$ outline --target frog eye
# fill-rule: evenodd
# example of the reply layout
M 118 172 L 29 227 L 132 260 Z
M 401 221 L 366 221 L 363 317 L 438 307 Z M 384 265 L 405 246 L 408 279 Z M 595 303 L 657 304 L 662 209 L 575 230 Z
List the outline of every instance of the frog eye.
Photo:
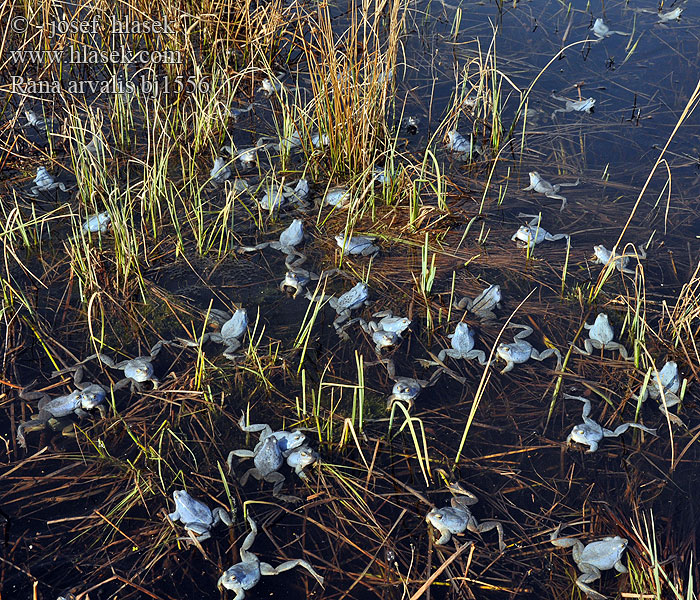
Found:
M 440 520 L 442 519 L 442 515 L 438 513 L 439 514 L 434 515 L 436 519 Z
M 510 346 L 506 345 L 505 346 L 504 344 L 503 349 L 505 352 L 510 352 Z

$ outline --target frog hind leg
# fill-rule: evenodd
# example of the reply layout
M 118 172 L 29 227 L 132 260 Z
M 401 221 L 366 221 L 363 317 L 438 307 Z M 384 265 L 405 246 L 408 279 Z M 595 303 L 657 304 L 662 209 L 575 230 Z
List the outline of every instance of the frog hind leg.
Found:
M 499 548 L 501 552 L 505 549 L 504 536 L 503 528 L 501 523 L 496 521 L 487 521 L 477 525 L 477 521 L 472 516 L 467 525 L 467 529 L 472 532 L 480 534 L 491 530 L 496 529 L 498 533 L 499 541 Z
M 599 569 L 589 564 L 584 563 L 578 565 L 583 572 L 576 581 L 576 585 L 590 598 L 593 600 L 606 600 L 606 597 L 598 592 L 592 589 L 588 584 L 601 578 L 601 573 Z
M 549 348 L 541 352 L 539 352 L 533 348 L 531 352 L 531 358 L 540 362 L 554 355 L 557 359 L 557 370 L 561 369 L 562 358 L 560 353 L 558 349 L 554 348 Z
M 284 475 L 278 472 L 273 472 L 264 477 L 265 482 L 274 483 L 273 492 L 273 496 L 281 501 L 289 503 L 297 503 L 302 501 L 299 497 L 290 495 L 282 494 L 281 489 L 284 483 L 285 479 Z
M 324 581 L 324 578 L 316 572 L 308 562 L 302 559 L 294 559 L 282 563 L 276 567 L 272 567 L 269 563 L 261 562 L 259 564 L 260 571 L 263 576 L 276 575 L 296 567 L 301 567 L 305 569 L 322 585 Z

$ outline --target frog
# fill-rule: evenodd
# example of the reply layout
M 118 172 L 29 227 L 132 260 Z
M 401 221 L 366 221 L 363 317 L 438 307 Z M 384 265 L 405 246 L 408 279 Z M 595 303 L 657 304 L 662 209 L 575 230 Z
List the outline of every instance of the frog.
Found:
M 229 527 L 233 526 L 233 520 L 223 508 L 219 507 L 212 509 L 202 502 L 194 498 L 186 490 L 175 490 L 172 495 L 175 502 L 175 511 L 168 514 L 168 519 L 172 522 L 180 520 L 189 536 L 177 540 L 203 542 L 211 537 L 211 529 L 221 522 Z
M 515 364 L 521 364 L 532 358 L 538 361 L 542 361 L 552 356 L 557 357 L 557 363 L 556 370 L 560 370 L 562 361 L 561 353 L 555 348 L 549 348 L 539 353 L 525 338 L 532 334 L 533 330 L 530 326 L 518 324 L 513 324 L 509 327 L 522 329 L 514 337 L 514 341 L 510 343 L 503 343 L 499 344 L 496 350 L 497 356 L 506 361 L 506 365 L 501 374 L 507 373 L 514 368 Z
M 402 402 L 407 404 L 407 411 L 413 410 L 414 400 L 418 397 L 424 388 L 430 386 L 431 382 L 424 380 L 406 377 L 395 377 L 393 373 L 389 373 L 395 382 L 392 389 L 392 394 L 388 397 L 386 405 L 387 410 L 391 410 L 395 402 Z
M 468 140 L 455 130 L 452 130 L 447 132 L 445 137 L 447 150 L 453 153 L 465 161 L 471 160 L 475 155 L 484 155 L 484 150 L 482 146 L 474 141 L 474 137 L 470 135 L 470 139 Z
M 657 24 L 663 24 L 667 23 L 671 21 L 679 21 L 682 13 L 684 9 L 683 7 L 677 7 L 673 9 L 664 13 L 660 12 L 658 14 L 658 19 Z
M 199 341 L 182 338 L 176 338 L 176 341 L 185 346 L 198 348 L 203 345 L 208 341 L 224 345 L 223 356 L 229 360 L 234 361 L 240 357 L 234 353 L 242 346 L 241 339 L 244 336 L 248 326 L 248 320 L 246 308 L 241 308 L 236 310 L 233 315 L 225 311 L 211 311 L 212 313 L 216 312 L 216 316 L 221 320 L 225 320 L 221 326 L 219 332 L 211 332 L 205 333 Z
M 344 235 L 336 235 L 335 238 L 337 244 L 342 250 L 342 254 L 353 255 L 372 256 L 378 253 L 380 249 L 379 246 L 373 244 L 376 238 L 365 236 L 355 236 L 347 237 Z
M 560 213 L 566 207 L 567 201 L 566 197 L 559 194 L 560 189 L 563 187 L 574 187 L 579 185 L 581 179 L 577 179 L 575 183 L 566 183 L 552 184 L 541 177 L 539 173 L 535 171 L 532 171 L 528 173 L 530 181 L 530 185 L 522 190 L 527 191 L 533 190 L 538 193 L 543 194 L 548 198 L 561 200 Z
M 467 530 L 471 532 L 480 534 L 495 529 L 498 533 L 500 552 L 505 551 L 504 534 L 502 524 L 496 521 L 486 521 L 479 524 L 477 520 L 473 515 L 469 507 L 477 503 L 478 499 L 475 495 L 462 488 L 451 485 L 453 493 L 459 494 L 452 497 L 450 506 L 439 509 L 433 507 L 426 516 L 426 521 L 439 531 L 440 536 L 435 544 L 442 545 L 448 543 L 454 534 L 460 534 Z
M 403 118 L 400 123 L 400 128 L 404 131 L 410 135 L 417 135 L 418 131 L 421 121 L 420 117 L 413 116 L 409 116 Z
M 590 30 L 593 31 L 594 35 L 598 38 L 596 41 L 599 41 L 605 38 L 610 37 L 615 34 L 629 37 L 630 33 L 620 31 L 612 30 L 607 26 L 602 18 L 596 18 L 594 23 Z
M 295 299 L 301 295 L 308 297 L 311 295 L 306 286 L 312 281 L 322 281 L 339 270 L 331 269 L 324 271 L 319 275 L 311 271 L 307 270 L 291 265 L 280 285 L 280 290 L 289 294 Z
M 304 471 L 305 468 L 315 463 L 319 460 L 319 454 L 307 446 L 303 446 L 301 447 L 292 449 L 288 454 L 286 458 L 287 465 L 302 479 L 308 479 L 308 477 Z
M 589 114 L 593 112 L 596 101 L 594 98 L 589 98 L 576 101 L 569 100 L 569 99 L 552 94 L 552 98 L 565 102 L 565 108 L 561 108 L 554 110 L 551 116 L 553 121 L 556 117 L 556 114 L 562 112 L 562 113 L 577 112 L 585 112 Z
M 500 302 L 502 298 L 501 290 L 499 285 L 491 284 L 473 299 L 465 296 L 460 300 L 453 303 L 454 307 L 460 310 L 465 310 L 472 313 L 479 319 L 484 321 L 497 318 L 492 309 L 500 308 Z
M 336 311 L 337 315 L 333 323 L 334 328 L 340 337 L 345 341 L 350 339 L 345 330 L 353 321 L 348 322 L 352 311 L 368 304 L 369 288 L 365 283 L 359 282 L 350 290 L 342 295 L 338 298 L 322 294 L 318 295 L 314 295 L 307 291 L 305 298 L 313 302 L 319 302 L 328 301 L 329 305 Z
M 304 200 L 309 194 L 308 180 L 302 179 L 297 182 L 295 187 L 288 185 L 283 185 L 273 181 L 265 188 L 265 192 L 262 198 L 259 202 L 261 208 L 272 212 L 278 210 L 290 202 L 295 202 L 305 204 Z
M 291 451 L 304 445 L 306 441 L 306 437 L 302 431 L 298 429 L 290 432 L 285 430 L 275 431 L 267 424 L 247 424 L 246 414 L 243 413 L 238 423 L 241 430 L 247 433 L 256 433 L 260 431 L 259 442 L 262 442 L 269 437 L 275 437 L 279 449 L 284 457 L 288 456 Z
M 588 332 L 589 338 L 584 341 L 584 350 L 574 345 L 573 350 L 578 353 L 589 356 L 593 353 L 593 349 L 604 351 L 607 350 L 618 350 L 622 358 L 627 361 L 634 361 L 634 356 L 629 356 L 626 348 L 619 343 L 614 341 L 614 331 L 609 322 L 608 315 L 599 312 L 592 326 L 585 322 L 584 327 Z
M 285 262 L 287 267 L 293 269 L 298 267 L 306 261 L 308 257 L 295 248 L 304 240 L 304 234 L 303 221 L 300 219 L 295 219 L 280 235 L 278 241 L 265 242 L 252 246 L 239 246 L 234 249 L 239 252 L 255 252 L 269 247 L 282 252 L 286 255 Z
M 606 429 L 590 418 L 591 408 L 591 404 L 590 400 L 584 397 L 564 394 L 563 398 L 579 400 L 584 403 L 582 412 L 582 416 L 584 423 L 576 425 L 567 437 L 566 442 L 567 446 L 574 442 L 588 446 L 587 454 L 596 452 L 601 441 L 605 438 L 618 437 L 624 433 L 630 428 L 636 428 L 656 436 L 656 429 L 652 429 L 636 423 L 625 423 L 619 426 L 613 431 Z
M 311 141 L 313 147 L 317 149 L 324 147 L 330 146 L 330 136 L 326 133 L 317 132 L 313 135 Z
M 634 270 L 627 268 L 630 258 L 634 257 L 640 259 L 647 259 L 646 251 L 642 245 L 638 246 L 635 253 L 629 254 L 625 252 L 621 255 L 616 253 L 615 249 L 612 251 L 608 250 L 603 244 L 593 246 L 594 255 L 593 262 L 596 263 L 606 265 L 611 262 L 620 273 L 635 274 Z
M 44 392 L 32 392 L 28 387 L 19 392 L 19 397 L 25 400 L 39 400 L 38 406 L 39 412 L 31 416 L 30 420 L 19 424 L 17 431 L 17 440 L 20 448 L 27 449 L 25 433 L 44 429 L 47 425 L 53 429 L 55 424 L 59 424 L 58 419 L 74 414 L 80 418 L 84 418 L 89 416 L 88 410 L 97 409 L 103 419 L 107 416 L 106 410 L 104 405 L 106 401 L 106 390 L 100 385 L 82 381 L 83 369 L 78 367 L 74 372 L 73 383 L 77 389 L 69 394 L 57 397 L 53 399 Z M 72 430 L 72 421 L 61 428 L 63 435 L 69 435 Z
M 34 127 L 37 131 L 44 132 L 48 130 L 48 124 L 45 118 L 38 116 L 34 110 L 28 109 L 24 111 L 24 112 L 28 127 L 29 126 Z
M 111 228 L 112 224 L 111 216 L 108 211 L 105 211 L 91 216 L 82 224 L 82 230 L 87 233 L 106 233 Z
M 673 361 L 667 361 L 659 372 L 656 368 L 652 368 L 651 375 L 648 386 L 640 396 L 635 396 L 636 399 L 643 402 L 649 397 L 655 400 L 660 400 L 659 411 L 673 423 L 680 426 L 685 427 L 685 423 L 675 414 L 668 412 L 668 408 L 678 405 L 681 401 L 679 396 L 677 395 L 680 389 L 681 381 L 677 363 Z
M 576 585 L 592 600 L 606 600 L 605 596 L 594 590 L 588 585 L 601 578 L 601 571 L 614 568 L 620 573 L 628 573 L 627 569 L 622 563 L 622 558 L 629 540 L 616 536 L 609 536 L 597 541 L 585 545 L 577 538 L 559 537 L 561 525 L 550 534 L 550 541 L 554 546 L 566 548 L 572 547 L 572 557 L 578 568 L 582 573 L 576 581 Z
M 64 183 L 56 181 L 54 177 L 50 175 L 45 167 L 41 166 L 37 168 L 37 175 L 33 181 L 35 185 L 31 187 L 30 192 L 33 196 L 38 196 L 40 192 L 46 192 L 58 189 L 63 192 L 67 192 L 68 190 Z
M 281 490 L 286 477 L 278 471 L 284 462 L 284 455 L 280 447 L 280 443 L 274 435 L 269 435 L 257 443 L 253 451 L 244 449 L 234 450 L 229 453 L 227 460 L 230 473 L 233 469 L 232 464 L 234 456 L 241 458 L 252 458 L 255 466 L 247 470 L 240 478 L 240 483 L 243 487 L 251 476 L 260 481 L 264 481 L 273 485 L 273 496 L 284 502 L 293 503 L 298 502 L 302 499 L 295 496 L 281 494 Z
M 349 190 L 345 187 L 336 187 L 327 191 L 324 198 L 324 203 L 328 205 L 340 208 L 347 208 L 351 202 L 351 195 Z
M 381 330 L 394 333 L 400 338 L 403 333 L 409 328 L 412 322 L 410 318 L 394 316 L 391 310 L 385 310 L 373 314 L 372 316 L 381 320 L 367 322 L 360 318 L 359 323 L 362 329 L 369 334 Z
M 519 247 L 532 249 L 538 244 L 545 241 L 553 242 L 564 239 L 569 241 L 570 237 L 568 234 L 552 234 L 548 232 L 540 226 L 541 220 L 541 215 L 534 215 L 519 213 L 518 218 L 532 218 L 530 222 L 526 225 L 522 225 L 510 240 L 520 242 Z
M 292 294 L 292 298 L 295 299 L 301 295 L 305 295 L 307 292 L 306 286 L 310 283 L 312 272 L 302 269 L 291 269 L 286 272 L 284 279 L 279 284 L 280 291 L 290 293 Z
M 377 183 L 383 186 L 390 185 L 395 177 L 395 173 L 389 171 L 388 167 L 383 167 L 375 166 L 372 173 L 372 181 Z
M 474 349 L 475 343 L 475 337 L 474 332 L 465 322 L 461 322 L 456 325 L 454 333 L 448 335 L 452 348 L 440 350 L 437 357 L 439 362 L 435 363 L 428 361 L 422 361 L 424 365 L 443 363 L 446 357 L 450 357 L 456 360 L 461 359 L 469 360 L 473 359 L 477 359 L 480 365 L 485 366 L 490 364 L 486 359 L 484 351 Z
M 262 91 L 266 96 L 270 96 L 279 94 L 285 89 L 284 85 L 278 78 L 274 77 L 269 77 L 263 79 L 260 87 L 255 91 Z
M 216 183 L 222 183 L 232 177 L 232 171 L 227 160 L 223 157 L 219 156 L 214 159 L 214 165 L 210 173 L 210 179 Z
M 151 362 L 156 359 L 161 350 L 164 345 L 169 345 L 170 341 L 160 340 L 152 347 L 148 356 L 142 356 L 126 360 L 116 363 L 112 358 L 105 354 L 101 353 L 92 354 L 76 365 L 60 371 L 54 372 L 52 376 L 57 376 L 81 367 L 86 362 L 96 358 L 108 367 L 114 369 L 122 370 L 125 376 L 113 386 L 113 390 L 116 391 L 130 385 L 131 392 L 140 391 L 142 387 L 141 384 L 147 382 L 151 382 L 154 390 L 158 388 L 159 381 L 154 375 L 154 368 Z
M 275 150 L 282 153 L 288 153 L 297 148 L 302 147 L 302 139 L 300 134 L 296 130 L 290 135 L 280 139 L 279 143 L 275 146 Z
M 301 567 L 305 569 L 323 586 L 324 578 L 318 574 L 308 562 L 302 559 L 293 559 L 274 567 L 267 563 L 261 562 L 257 556 L 249 551 L 252 546 L 257 535 L 257 525 L 249 515 L 248 520 L 251 531 L 246 537 L 239 550 L 241 562 L 235 564 L 227 569 L 216 582 L 219 590 L 227 589 L 233 591 L 236 595 L 234 600 L 244 600 L 245 592 L 253 588 L 260 580 L 262 576 L 277 575 L 296 567 Z

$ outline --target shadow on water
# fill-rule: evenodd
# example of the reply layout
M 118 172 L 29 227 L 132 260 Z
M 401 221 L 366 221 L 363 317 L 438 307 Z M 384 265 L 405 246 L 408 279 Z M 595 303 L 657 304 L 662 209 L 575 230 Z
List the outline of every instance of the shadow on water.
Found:
M 476 331 L 476 348 L 489 353 L 496 343 L 513 340 L 506 319 L 534 328 L 529 340 L 537 350 L 557 347 L 567 360 L 562 374 L 555 371 L 555 360 L 529 361 L 502 375 L 503 361 L 492 365 L 480 390 L 484 369 L 475 361 L 444 359 L 450 370 L 417 398 L 409 426 L 396 411 L 390 437 L 386 401 L 394 382 L 376 357 L 372 335 L 353 325 L 348 343 L 338 340 L 331 306 L 321 307 L 307 340 L 298 341 L 315 308 L 302 296 L 293 300 L 278 288 L 285 270 L 284 255 L 272 249 L 247 254 L 197 252 L 197 239 L 176 242 L 182 231 L 151 231 L 152 215 L 134 214 L 128 228 L 148 232 L 137 251 L 138 276 L 120 277 L 119 244 L 108 234 L 88 248 L 100 291 L 85 297 L 71 244 L 71 197 L 55 190 L 28 201 L 32 176 L 49 152 L 71 173 L 71 160 L 64 150 L 48 151 L 43 135 L 4 130 L 1 188 L 6 223 L 14 211 L 52 213 L 32 242 L 3 228 L 5 248 L 1 426 L 7 449 L 0 478 L 0 504 L 7 517 L 0 578 L 8 597 L 30 597 L 35 582 L 41 599 L 69 591 L 93 598 L 218 598 L 216 579 L 236 561 L 247 529 L 243 511 L 254 515 L 260 532 L 252 551 L 273 565 L 302 557 L 326 577 L 323 589 L 302 571 L 262 580 L 250 597 L 327 598 L 559 598 L 569 594 L 579 574 L 570 553 L 552 547 L 549 535 L 563 522 L 562 534 L 588 541 L 615 534 L 630 540 L 624 562 L 632 574 L 615 578 L 608 572 L 591 586 L 602 593 L 650 593 L 651 569 L 645 530 L 654 522 L 659 561 L 674 583 L 700 579 L 696 561 L 697 417 L 697 291 L 687 292 L 698 265 L 698 124 L 694 113 L 676 133 L 625 231 L 625 243 L 649 246 L 641 269 L 631 276 L 615 271 L 595 297 L 602 267 L 591 260 L 594 244 L 613 248 L 657 159 L 695 88 L 698 8 L 688 2 L 680 20 L 659 25 L 655 2 L 628 8 L 622 1 L 588 10 L 588 3 L 541 1 L 456 6 L 443 2 L 409 6 L 395 88 L 405 115 L 421 119 L 415 135 L 401 135 L 401 158 L 419 165 L 427 143 L 435 144 L 449 211 L 440 211 L 432 188 L 411 228 L 405 206 L 377 204 L 353 221 L 355 230 L 377 234 L 382 250 L 377 257 L 343 257 L 344 274 L 330 278 L 325 292 L 339 294 L 368 278 L 372 303 L 363 316 L 387 308 L 414 321 L 410 332 L 391 353 L 398 375 L 428 380 L 433 372 L 418 362 L 446 347 L 460 318 Z M 127 387 L 111 394 L 109 418 L 73 420 L 75 440 L 47 430 L 29 433 L 26 453 L 14 441 L 17 426 L 37 411 L 17 393 L 31 383 L 53 395 L 68 393 L 70 380 L 49 377 L 93 352 L 98 339 L 117 360 L 145 355 L 157 340 L 199 336 L 209 308 L 232 311 L 246 306 L 251 324 L 238 361 L 227 361 L 213 341 L 199 349 L 167 345 L 153 362 L 160 387 L 131 394 Z M 240 482 L 225 470 L 229 450 L 256 445 L 236 424 L 247 408 L 253 421 L 281 428 L 303 427 L 323 458 L 304 484 L 286 468 L 285 492 L 303 496 L 303 504 L 287 506 L 272 497 L 270 483 Z M 308 266 L 318 272 L 340 262 L 332 236 L 346 227 L 346 213 L 286 210 L 276 220 L 238 199 L 229 214 L 231 239 L 245 246 L 272 240 L 298 215 L 306 221 Z M 688 429 L 670 425 L 651 399 L 637 406 L 646 371 L 610 351 L 567 355 L 572 341 L 580 348 L 597 313 L 608 313 L 618 341 L 637 352 L 637 365 L 674 359 L 689 382 L 679 415 Z M 474 517 L 503 522 L 507 549 L 499 554 L 496 531 L 459 535 L 440 547 L 424 516 L 451 501 L 440 468 L 478 497 Z M 183 488 L 212 507 L 239 507 L 234 528 L 217 527 L 200 549 L 175 541 L 182 529 L 168 521 L 173 490 Z M 581 402 L 561 399 L 561 391 L 592 398 L 592 418 L 610 430 L 635 419 L 658 430 L 656 437 L 633 430 L 603 441 L 595 454 L 564 441 L 581 418 Z M 240 148 L 272 133 L 283 116 L 278 106 L 260 103 L 236 125 L 232 141 Z M 492 321 L 450 306 L 455 299 L 475 296 L 489 284 L 499 284 L 504 298 Z M 529 254 L 510 238 L 528 220 L 518 214 L 542 214 L 542 228 L 572 237 L 536 246 Z M 488 151 L 470 164 L 445 151 L 440 138 L 449 128 L 475 135 Z M 520 95 L 547 65 L 528 96 L 526 135 L 520 117 L 511 139 L 494 151 L 487 138 L 515 121 Z M 550 182 L 581 183 L 561 190 L 569 204 L 525 190 L 532 170 Z M 226 188 L 209 184 L 190 202 L 203 202 L 207 219 L 216 219 L 228 199 Z M 493 43 L 501 78 L 479 88 L 474 70 Z M 596 98 L 594 113 L 554 112 L 566 105 L 552 94 L 572 100 Z M 122 374 L 91 361 L 85 380 L 117 383 Z M 133 157 L 147 155 L 142 112 L 134 124 Z M 673 340 L 679 296 L 691 298 L 685 329 Z M 598 16 L 623 32 L 598 41 L 590 30 Z M 186 183 L 189 142 L 176 141 L 187 149 L 167 176 Z M 423 246 L 436 271 L 430 292 L 422 294 Z M 242 174 L 255 186 L 265 180 L 266 157 Z M 128 188 L 137 167 L 123 165 L 114 180 Z M 296 180 L 306 155 L 297 154 L 283 173 Z M 344 6 L 334 8 L 339 36 L 352 15 Z M 486 99 L 501 103 L 500 129 L 491 119 Z M 197 156 L 202 173 L 211 167 L 208 147 Z M 332 161 L 313 156 L 315 172 L 323 172 Z M 477 106 L 456 108 L 455 90 Z M 327 181 L 315 181 L 312 193 L 321 197 Z M 19 108 L 13 96 L 4 114 Z M 303 60 L 295 66 L 307 82 Z

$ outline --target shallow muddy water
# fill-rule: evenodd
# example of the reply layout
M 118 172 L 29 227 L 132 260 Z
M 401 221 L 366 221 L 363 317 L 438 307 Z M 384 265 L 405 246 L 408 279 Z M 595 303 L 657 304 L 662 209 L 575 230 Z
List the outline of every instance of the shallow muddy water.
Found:
M 224 122 L 203 135 L 164 136 L 160 150 L 146 132 L 156 111 L 143 100 L 128 128 L 132 143 L 119 145 L 114 138 L 117 109 L 103 96 L 90 97 L 90 110 L 102 109 L 113 148 L 105 170 L 107 181 L 86 203 L 74 191 L 29 193 L 37 166 L 44 164 L 70 187 L 85 164 L 19 118 L 2 132 L 3 354 L 0 426 L 7 448 L 0 473 L 0 506 L 6 519 L 0 586 L 8 598 L 53 598 L 71 591 L 79 598 L 234 598 L 215 588 L 221 573 L 236 562 L 248 527 L 243 508 L 259 525 L 253 552 L 272 566 L 301 557 L 326 578 L 322 588 L 302 567 L 262 580 L 246 598 L 569 598 L 579 573 L 569 551 L 550 545 L 550 535 L 561 522 L 563 534 L 588 542 L 616 534 L 630 541 L 622 561 L 632 575 L 606 571 L 590 586 L 606 596 L 653 593 L 645 526 L 658 545 L 658 560 L 685 598 L 688 575 L 700 580 L 696 560 L 698 461 L 699 192 L 700 145 L 695 100 L 687 107 L 698 83 L 698 5 L 665 4 L 662 14 L 683 7 L 680 19 L 660 24 L 657 2 L 532 2 L 404 5 L 388 124 L 416 116 L 417 131 L 395 130 L 378 164 L 403 165 L 402 189 L 420 189 L 420 203 L 409 220 L 408 192 L 368 194 L 364 211 L 285 208 L 273 219 L 244 196 L 231 201 L 226 188 L 206 181 L 213 159 L 225 142 L 242 148 L 274 133 L 290 106 L 256 92 L 264 75 L 260 64 L 239 80 L 235 106 L 256 105 L 236 122 Z M 488 353 L 517 333 L 507 323 L 530 325 L 534 349 L 557 348 L 565 360 L 560 373 L 553 358 L 520 364 L 504 374 L 502 360 L 486 370 L 474 360 L 443 359 L 450 371 L 420 393 L 408 422 L 402 409 L 385 409 L 394 382 L 375 354 L 373 338 L 354 323 L 345 342 L 334 331 L 335 310 L 290 297 L 279 288 L 286 256 L 272 248 L 236 254 L 231 247 L 275 240 L 294 218 L 305 220 L 304 268 L 317 272 L 340 266 L 346 274 L 329 278 L 325 292 L 338 296 L 363 279 L 369 284 L 371 305 L 352 313 L 365 318 L 387 308 L 414 321 L 391 356 L 399 376 L 429 380 L 436 371 L 419 363 L 449 346 L 456 324 L 463 319 L 476 333 L 475 348 Z M 108 393 L 108 418 L 73 419 L 75 439 L 45 430 L 27 432 L 27 451 L 16 443 L 16 428 L 39 409 L 17 393 L 30 383 L 54 396 L 70 392 L 72 382 L 51 375 L 99 350 L 119 360 L 147 355 L 156 340 L 200 337 L 209 308 L 230 310 L 244 305 L 251 323 L 236 363 L 221 357 L 222 345 L 209 341 L 199 350 L 173 342 L 152 361 L 159 388 Z M 229 450 L 254 447 L 258 437 L 240 432 L 237 420 L 249 406 L 251 423 L 270 423 L 274 430 L 301 426 L 323 460 L 303 483 L 285 467 L 284 492 L 302 496 L 300 505 L 285 504 L 271 496 L 272 484 L 250 481 L 244 486 L 225 469 Z M 283 168 L 273 152 L 238 173 L 256 187 L 271 169 L 288 182 L 307 175 L 317 204 L 328 187 L 356 182 L 356 189 L 373 189 L 364 179 L 333 171 L 329 151 L 304 149 Z M 424 516 L 451 501 L 441 470 L 480 499 L 471 511 L 479 521 L 501 521 L 507 549 L 499 554 L 496 531 L 458 535 L 440 547 Z M 184 529 L 165 518 L 174 508 L 172 492 L 183 487 L 211 507 L 238 508 L 233 528 L 217 526 L 199 548 L 176 541 Z M 636 401 L 650 362 L 676 361 L 687 386 L 678 415 L 685 426 L 673 425 L 656 407 L 658 400 Z M 611 430 L 635 420 L 657 430 L 654 436 L 634 429 L 602 441 L 597 453 L 564 441 L 581 418 L 582 403 L 562 396 L 563 392 L 591 398 L 591 418 Z M 315 94 L 301 40 L 280 34 L 285 40 L 273 66 L 287 69 L 284 81 L 297 81 L 299 105 Z M 601 311 L 609 316 L 616 338 L 637 360 L 625 362 L 616 351 L 570 352 L 572 342 L 582 349 L 591 323 Z M 76 249 L 71 224 L 104 207 L 121 210 L 113 230 Z M 350 221 L 356 232 L 376 235 L 382 251 L 375 257 L 341 257 L 333 239 Z M 451 306 L 462 296 L 474 297 L 489 284 L 499 284 L 503 298 L 491 321 Z M 541 214 L 541 228 L 571 238 L 543 243 L 528 253 L 510 238 L 531 216 Z M 626 274 L 615 270 L 604 282 L 592 255 L 597 243 L 632 255 Z M 443 137 L 452 128 L 487 148 L 470 162 L 446 150 Z M 353 18 L 351 6 L 330 6 L 338 47 L 345 45 Z M 560 188 L 568 203 L 527 190 L 532 170 Z M 87 362 L 85 380 L 116 384 L 123 375 L 94 361 Z M 6 92 L 6 120 L 38 101 Z M 573 101 L 594 98 L 593 112 L 569 111 L 553 95 Z M 598 40 L 591 29 L 597 17 L 620 32 Z M 241 53 L 226 69 L 236 79 L 247 58 Z M 420 283 L 427 264 L 436 268 L 429 292 Z M 388 7 L 376 35 L 390 38 Z M 207 237 L 218 219 L 225 223 L 221 240 Z M 16 215 L 38 223 L 21 231 Z M 161 185 L 138 187 L 148 173 Z M 647 257 L 637 262 L 634 249 L 644 244 Z M 240 476 L 251 461 L 240 461 L 233 469 Z M 164 179 L 153 176 L 162 160 Z M 13 70 L 0 73 L 8 86 Z M 660 597 L 675 597 L 666 585 Z

